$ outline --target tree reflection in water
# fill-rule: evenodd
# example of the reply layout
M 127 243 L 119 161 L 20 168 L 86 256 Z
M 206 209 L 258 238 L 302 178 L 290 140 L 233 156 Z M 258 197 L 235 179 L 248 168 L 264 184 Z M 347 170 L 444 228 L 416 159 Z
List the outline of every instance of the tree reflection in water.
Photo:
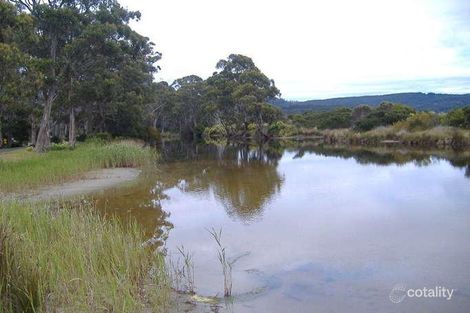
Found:
M 165 148 L 172 151 L 162 151 L 163 156 L 175 155 L 179 156 L 178 161 L 173 158 L 163 166 L 162 171 L 164 176 L 162 180 L 166 183 L 167 187 L 176 186 L 184 192 L 199 193 L 213 192 L 216 198 L 224 207 L 229 215 L 245 221 L 249 221 L 261 215 L 268 202 L 281 190 L 283 179 L 277 170 L 278 161 L 283 154 L 267 146 L 259 145 L 198 145 L 192 144 L 186 145 L 180 142 L 166 144 Z M 182 160 L 192 160 L 190 164 L 185 162 L 181 163 Z
M 97 207 L 106 214 L 112 214 L 125 219 L 133 218 L 143 226 L 148 234 L 154 237 L 158 244 L 163 242 L 173 226 L 169 221 L 171 208 L 162 206 L 168 198 L 169 190 L 175 188 L 186 193 L 199 194 L 203 196 L 212 195 L 233 219 L 249 222 L 262 216 L 269 203 L 280 193 L 285 179 L 277 167 L 281 158 L 288 153 L 295 159 L 311 154 L 348 159 L 353 159 L 360 164 L 372 164 L 381 166 L 396 165 L 400 166 L 410 163 L 420 166 L 427 166 L 440 160 L 446 160 L 453 166 L 463 169 L 465 177 L 470 178 L 470 151 L 432 150 L 405 149 L 385 147 L 328 146 L 313 142 L 274 142 L 262 145 L 239 144 L 219 145 L 208 145 L 176 141 L 163 143 L 160 149 L 161 159 L 156 171 L 144 171 L 146 175 L 134 185 L 107 191 L 97 196 Z

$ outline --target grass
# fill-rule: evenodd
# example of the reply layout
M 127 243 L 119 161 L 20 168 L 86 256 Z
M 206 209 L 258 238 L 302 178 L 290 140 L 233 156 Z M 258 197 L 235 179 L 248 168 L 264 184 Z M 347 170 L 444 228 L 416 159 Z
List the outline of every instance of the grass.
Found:
M 42 154 L 25 151 L 27 150 L 14 151 L 14 157 L 3 158 L 0 154 L 0 193 L 12 192 L 20 190 L 29 189 L 51 184 L 57 184 L 72 179 L 79 178 L 81 174 L 94 169 L 102 168 L 125 167 L 139 167 L 151 161 L 153 153 L 150 149 L 143 149 L 140 144 L 133 141 L 122 141 L 107 143 L 96 141 L 80 144 L 75 150 L 68 150 L 52 151 Z
M 451 127 L 439 126 L 425 130 L 415 131 L 410 131 L 391 126 L 387 127 L 379 127 L 366 132 L 359 132 L 349 129 L 322 130 L 323 139 L 328 143 L 337 144 L 379 145 L 385 141 L 395 141 L 403 145 L 410 146 L 432 147 L 441 148 L 449 147 L 456 148 L 470 147 L 470 130 Z
M 90 204 L 82 201 L 63 203 L 34 203 L 0 200 L 0 313 L 31 312 L 164 312 L 169 304 L 170 285 L 163 258 L 150 246 L 144 246 L 145 236 L 137 223 L 124 224 L 117 219 L 98 215 Z M 77 178 L 88 171 L 100 168 L 127 167 L 138 167 L 153 162 L 155 155 L 150 149 L 144 149 L 136 141 L 122 141 L 110 142 L 94 141 L 81 144 L 73 150 L 59 146 L 42 155 L 22 149 L 9 151 L 0 155 L 0 193 L 15 192 Z
M 231 297 L 232 293 L 232 281 L 233 283 L 232 274 L 233 265 L 237 260 L 229 261 L 226 255 L 226 249 L 223 245 L 221 239 L 222 241 L 222 228 L 218 231 L 212 229 L 208 230 L 210 234 L 216 242 L 217 246 L 218 260 L 221 265 L 224 279 L 224 297 Z
M 52 206 L 11 202 L 0 204 L 0 313 L 25 312 L 141 312 L 148 308 L 153 312 L 164 310 L 169 290 L 164 271 L 164 260 L 151 249 L 143 247 L 144 235 L 136 224 L 124 225 L 113 219 L 105 219 L 93 213 L 92 208 L 82 203 L 70 207 L 66 205 Z

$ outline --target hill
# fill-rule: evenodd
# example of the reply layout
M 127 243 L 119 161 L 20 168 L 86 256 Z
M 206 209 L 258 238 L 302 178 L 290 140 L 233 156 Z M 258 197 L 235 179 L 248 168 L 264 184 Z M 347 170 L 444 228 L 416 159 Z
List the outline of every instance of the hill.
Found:
M 283 99 L 274 99 L 271 103 L 279 107 L 286 113 L 301 113 L 307 111 L 325 111 L 340 107 L 354 107 L 358 105 L 368 105 L 372 106 L 377 105 L 385 101 L 390 102 L 406 104 L 418 110 L 426 111 L 445 112 L 457 107 L 461 107 L 466 105 L 470 105 L 470 94 L 448 94 L 426 93 L 395 93 L 397 94 L 376 95 L 366 96 L 344 97 L 318 100 L 296 101 L 290 101 Z

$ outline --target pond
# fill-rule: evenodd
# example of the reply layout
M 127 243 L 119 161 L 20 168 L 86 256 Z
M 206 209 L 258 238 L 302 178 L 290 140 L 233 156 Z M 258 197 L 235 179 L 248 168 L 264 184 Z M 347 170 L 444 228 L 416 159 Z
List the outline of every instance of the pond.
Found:
M 96 196 L 99 210 L 125 218 L 133 217 L 145 227 L 149 237 L 164 246 L 169 256 L 178 256 L 177 248 L 182 246 L 193 254 L 196 293 L 203 296 L 224 296 L 222 269 L 217 256 L 217 245 L 208 230 L 222 230 L 222 243 L 230 260 L 237 259 L 233 266 L 233 298 L 217 308 L 221 312 L 466 312 L 470 307 L 470 152 L 421 151 L 382 147 L 370 149 L 320 145 L 313 142 L 274 143 L 270 145 L 229 145 L 225 146 L 166 142 L 161 149 L 161 161 L 157 171 L 148 172 L 134 185 L 108 191 Z M 450 297 L 444 290 L 453 290 Z

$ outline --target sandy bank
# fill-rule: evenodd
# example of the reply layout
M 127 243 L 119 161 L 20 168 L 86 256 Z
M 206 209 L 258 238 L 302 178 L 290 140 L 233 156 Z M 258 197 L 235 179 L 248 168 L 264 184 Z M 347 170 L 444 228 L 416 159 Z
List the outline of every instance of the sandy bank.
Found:
M 33 193 L 21 196 L 19 197 L 31 200 L 44 200 L 89 194 L 101 191 L 128 182 L 135 180 L 140 175 L 140 170 L 131 168 L 115 168 L 111 169 L 102 169 L 93 171 L 86 173 L 82 179 L 57 185 L 42 187 L 34 191 Z

